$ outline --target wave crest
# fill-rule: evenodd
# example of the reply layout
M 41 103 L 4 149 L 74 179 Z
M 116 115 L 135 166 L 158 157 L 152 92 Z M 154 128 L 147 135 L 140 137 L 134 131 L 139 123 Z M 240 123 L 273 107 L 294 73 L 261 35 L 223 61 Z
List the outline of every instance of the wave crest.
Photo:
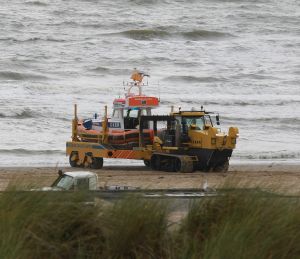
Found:
M 262 101 L 256 100 L 247 100 L 243 101 L 241 100 L 225 101 L 219 100 L 221 101 L 205 101 L 204 100 L 203 105 L 211 105 L 230 106 L 282 106 L 287 105 L 293 103 L 297 104 L 300 103 L 300 101 L 294 100 L 266 100 Z
M 254 154 L 247 154 L 243 155 L 243 154 L 234 156 L 242 159 L 257 160 L 264 160 L 283 159 L 296 159 L 300 158 L 300 153 L 298 152 L 285 152 L 281 151 L 283 152 L 265 152 Z
M 34 150 L 19 148 L 15 148 L 17 149 L 0 149 L 0 154 L 8 154 L 25 155 L 43 155 L 60 154 L 65 154 L 65 152 L 61 150 Z
M 175 101 L 176 102 L 177 101 L 184 104 L 195 104 L 199 105 L 199 102 L 201 105 L 208 106 L 232 106 L 230 107 L 237 106 L 261 106 L 259 107 L 266 106 L 283 106 L 293 104 L 300 104 L 300 100 L 283 100 L 279 99 L 269 100 L 259 100 L 255 99 L 251 100 L 232 100 L 224 99 L 224 100 L 220 98 L 217 100 L 201 100 L 193 98 L 177 98 L 179 99 L 166 100 L 164 101 L 168 101 L 171 103 Z M 194 78 L 189 78 L 188 77 L 187 82 L 195 82 L 195 83 L 207 80 L 206 82 L 220 81 L 224 79 L 210 77 L 206 78 L 206 77 L 201 78 L 193 77 Z M 170 77 L 171 79 L 169 80 L 173 80 L 175 81 L 178 79 L 176 78 Z M 180 77 L 178 81 L 182 78 Z
M 183 36 L 188 39 L 193 40 L 207 39 L 218 38 L 228 37 L 232 37 L 232 35 L 228 33 L 219 32 L 217 31 L 199 30 L 192 30 L 194 31 L 184 32 L 182 34 Z
M 38 113 L 27 108 L 24 109 L 24 110 L 17 112 L 10 113 L 6 114 L 0 112 L 0 118 L 6 118 L 21 119 L 34 118 L 39 116 L 39 114 Z
M 168 32 L 160 30 L 144 29 L 140 30 L 129 30 L 121 32 L 121 34 L 129 38 L 137 40 L 150 40 L 154 38 L 163 38 L 168 36 L 169 34 Z
M 246 118 L 240 117 L 234 117 L 222 116 L 222 119 L 227 121 L 236 122 L 236 121 L 240 122 L 245 121 L 248 123 L 270 123 L 275 126 L 276 125 L 281 125 L 284 127 L 287 125 L 293 125 L 297 126 L 300 125 L 300 118 L 293 118 L 289 117 L 285 118 L 271 117 L 264 117 L 250 118 L 244 117 Z
M 94 68 L 92 68 L 88 69 L 91 71 L 100 72 L 102 73 L 103 72 L 107 73 L 110 69 L 105 67 L 98 66 Z
M 213 82 L 220 81 L 221 79 L 214 77 L 205 77 L 187 76 L 170 76 L 164 79 L 165 80 L 174 82 L 177 81 L 191 83 L 208 82 Z M 224 80 L 223 78 L 222 80 Z
M 226 33 L 215 31 L 201 30 L 197 30 L 182 32 L 172 32 L 168 29 L 163 30 L 160 26 L 160 28 L 150 29 L 142 29 L 128 30 L 117 33 L 113 33 L 107 34 L 105 35 L 121 35 L 131 39 L 138 40 L 150 40 L 157 39 L 174 38 L 179 39 L 177 38 L 182 38 L 188 40 L 207 40 L 218 39 L 228 37 L 232 37 L 233 35 Z
M 28 5 L 39 6 L 48 6 L 48 4 L 44 2 L 38 1 L 28 1 L 24 3 Z
M 0 71 L 0 77 L 1 79 L 10 80 L 43 80 L 47 79 L 47 77 L 40 75 L 28 73 L 24 73 L 9 71 Z

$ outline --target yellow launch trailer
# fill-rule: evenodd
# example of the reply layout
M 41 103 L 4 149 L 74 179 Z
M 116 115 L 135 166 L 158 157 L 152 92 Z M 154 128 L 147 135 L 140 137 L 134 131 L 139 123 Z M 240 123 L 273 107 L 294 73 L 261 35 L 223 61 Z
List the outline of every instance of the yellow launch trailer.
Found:
M 66 144 L 66 153 L 69 158 L 70 165 L 73 167 L 88 167 L 96 169 L 102 168 L 103 164 L 103 158 L 133 159 L 138 160 L 144 160 L 149 161 L 151 157 L 152 151 L 152 147 L 142 148 L 134 148 L 129 150 L 123 149 L 119 150 L 112 147 L 108 142 L 107 110 L 107 106 L 105 106 L 105 113 L 103 123 L 103 131 L 98 134 L 97 142 L 85 142 L 80 140 L 80 135 L 77 130 L 78 122 L 77 110 L 77 106 L 75 103 L 74 110 L 74 118 L 72 122 L 72 141 L 68 141 Z
M 102 130 L 88 142 L 87 139 L 82 137 L 77 128 L 78 127 L 77 106 L 75 105 L 72 127 L 72 141 L 66 142 L 66 153 L 69 157 L 70 165 L 74 167 L 88 167 L 96 169 L 102 168 L 103 164 L 103 158 L 132 159 L 139 160 L 143 160 L 146 166 L 150 167 L 154 170 L 158 170 L 180 172 L 192 172 L 196 170 L 206 171 L 225 172 L 228 170 L 229 162 L 232 152 L 236 145 L 236 140 L 238 137 L 238 128 L 234 127 L 229 128 L 228 134 L 222 133 L 218 128 L 214 126 L 209 113 L 204 111 L 202 107 L 200 111 L 182 111 L 174 112 L 173 109 L 170 115 L 157 115 L 139 116 L 139 135 L 137 145 L 129 148 L 121 147 L 110 142 L 111 137 L 108 126 L 107 107 L 105 107 L 105 114 L 102 123 Z M 149 130 L 154 134 L 150 144 L 145 142 L 145 130 Z M 157 123 L 162 121 L 167 123 L 167 127 L 163 129 L 157 129 Z M 217 125 L 219 125 L 219 117 L 217 114 Z

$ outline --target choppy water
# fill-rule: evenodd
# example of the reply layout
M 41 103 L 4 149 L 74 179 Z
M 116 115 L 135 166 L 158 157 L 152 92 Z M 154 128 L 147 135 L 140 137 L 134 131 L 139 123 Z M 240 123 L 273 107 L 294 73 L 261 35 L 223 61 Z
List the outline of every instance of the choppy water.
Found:
M 64 155 L 65 143 L 70 137 L 73 104 L 78 102 L 80 115 L 88 115 L 101 111 L 104 104 L 110 105 L 115 96 L 123 93 L 122 81 L 127 80 L 133 67 L 149 71 L 153 88 L 144 89 L 149 93 L 157 93 L 159 88 L 162 105 L 160 113 L 167 112 L 170 106 L 175 104 L 184 108 L 204 106 L 207 110 L 218 111 L 223 122 L 222 130 L 231 125 L 240 127 L 240 138 L 233 157 L 234 161 L 273 160 L 300 160 L 300 154 L 300 79 L 300 2 L 296 0 L 244 0 L 201 0 L 189 1 L 157 0 L 75 0 L 71 1 L 55 0 L 26 1 L 22 0 L 2 0 L 0 10 L 0 166 L 66 164 L 67 160 Z

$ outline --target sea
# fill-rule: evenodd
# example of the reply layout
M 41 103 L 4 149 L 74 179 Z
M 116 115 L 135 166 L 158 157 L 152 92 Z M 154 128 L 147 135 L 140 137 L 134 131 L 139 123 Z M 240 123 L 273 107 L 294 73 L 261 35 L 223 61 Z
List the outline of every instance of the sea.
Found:
M 94 113 L 102 113 L 106 104 L 111 112 L 113 98 L 125 95 L 124 84 L 130 80 L 130 73 L 135 68 L 149 73 L 148 85 L 144 87 L 145 94 L 160 96 L 161 104 L 154 114 L 168 114 L 172 105 L 183 110 L 198 109 L 203 106 L 205 110 L 220 113 L 221 131 L 227 132 L 230 126 L 239 127 L 240 135 L 232 157 L 232 163 L 300 163 L 300 0 L 106 0 L 1 0 L 0 13 L 0 166 L 64 166 L 69 163 L 65 153 L 65 144 L 71 137 L 71 121 L 73 117 L 73 106 L 77 103 L 79 117 L 92 117 Z M 138 161 L 107 160 L 106 164 L 142 164 Z

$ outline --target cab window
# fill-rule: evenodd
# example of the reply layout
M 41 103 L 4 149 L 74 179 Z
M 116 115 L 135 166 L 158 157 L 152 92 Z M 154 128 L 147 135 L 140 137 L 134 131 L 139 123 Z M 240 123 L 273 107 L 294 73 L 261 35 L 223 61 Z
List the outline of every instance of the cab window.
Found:
M 72 189 L 73 185 L 73 177 L 67 175 L 63 175 L 57 183 L 56 186 L 63 189 L 68 190 Z
M 209 115 L 205 115 L 204 117 L 205 125 L 208 125 L 213 127 L 213 124 L 210 116 Z
M 88 190 L 89 188 L 89 178 L 80 178 L 78 179 L 77 180 L 77 189 L 80 190 Z
M 187 130 L 191 127 L 192 127 L 196 130 L 203 130 L 204 128 L 204 120 L 203 116 L 199 116 L 201 117 L 182 117 L 182 120 L 183 130 Z

